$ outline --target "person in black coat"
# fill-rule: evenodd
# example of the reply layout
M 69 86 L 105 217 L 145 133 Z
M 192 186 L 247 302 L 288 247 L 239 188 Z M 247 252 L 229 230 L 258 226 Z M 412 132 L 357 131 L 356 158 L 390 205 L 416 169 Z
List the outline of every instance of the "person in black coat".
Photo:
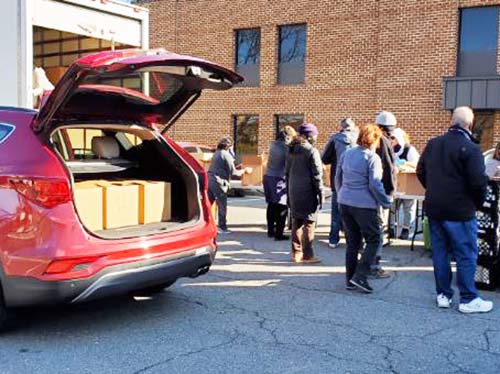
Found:
M 437 296 L 437 305 L 441 308 L 450 308 L 452 301 L 453 291 L 451 287 L 452 273 L 450 263 L 451 257 L 455 258 L 457 265 L 457 284 L 460 291 L 460 300 L 459 311 L 466 313 L 489 312 L 493 307 L 493 303 L 480 298 L 475 285 L 475 273 L 478 254 L 476 210 L 482 206 L 485 198 L 488 179 L 485 173 L 484 159 L 479 148 L 475 143 L 470 130 L 472 126 L 474 117 L 471 109 L 467 107 L 459 107 L 453 112 L 452 125 L 445 134 L 429 141 L 423 152 L 417 167 L 417 176 L 426 190 L 424 206 L 429 220 L 433 262 Z
M 291 142 L 286 162 L 286 175 L 288 195 L 288 202 L 290 207 L 292 222 L 292 261 L 299 263 L 317 263 L 321 261 L 314 255 L 313 244 L 317 214 L 322 202 L 322 164 L 320 154 L 314 146 L 318 135 L 318 130 L 314 124 L 306 123 L 299 126 L 298 135 Z
M 396 128 L 397 122 L 396 118 L 393 113 L 386 111 L 381 111 L 376 118 L 376 123 L 380 128 L 382 130 L 383 134 L 376 152 L 381 159 L 383 172 L 382 179 L 382 184 L 387 195 L 392 198 L 397 186 L 397 176 L 396 159 L 390 138 L 392 131 Z M 381 266 L 381 262 L 383 243 L 383 238 L 382 238 L 374 260 L 372 267 L 370 276 L 373 278 L 387 278 L 391 275 L 385 271 Z M 385 225 L 388 220 L 388 209 L 379 208 L 379 218 L 381 229 L 382 237 Z

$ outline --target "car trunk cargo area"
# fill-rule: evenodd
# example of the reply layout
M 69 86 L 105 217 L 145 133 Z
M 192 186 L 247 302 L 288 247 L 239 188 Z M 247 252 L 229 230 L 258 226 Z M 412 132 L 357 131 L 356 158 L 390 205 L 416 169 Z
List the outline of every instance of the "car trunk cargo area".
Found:
M 73 125 L 60 127 L 51 135 L 51 142 L 65 163 L 72 176 L 73 194 L 75 207 L 80 220 L 87 230 L 102 238 L 111 239 L 142 236 L 178 230 L 194 225 L 200 218 L 200 201 L 196 174 L 170 146 L 154 132 L 136 125 Z

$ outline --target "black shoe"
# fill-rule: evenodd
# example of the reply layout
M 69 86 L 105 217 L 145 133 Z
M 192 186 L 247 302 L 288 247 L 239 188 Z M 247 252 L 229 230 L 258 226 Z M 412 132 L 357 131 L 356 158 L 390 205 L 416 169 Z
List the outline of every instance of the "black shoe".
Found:
M 356 287 L 358 289 L 366 293 L 372 293 L 373 291 L 373 289 L 369 284 L 367 280 L 357 279 L 359 278 L 354 278 L 350 280 L 350 283 Z
M 358 288 L 354 285 L 349 282 L 351 281 L 347 282 L 346 286 L 346 290 L 352 291 L 357 289 Z
M 387 272 L 383 269 L 375 269 L 377 270 L 373 270 L 368 274 L 368 278 L 373 279 L 383 279 L 390 278 L 391 276 L 391 274 Z
M 274 235 L 274 232 L 269 232 L 268 231 L 267 236 L 270 238 L 274 237 L 275 233 Z
M 409 238 L 409 229 L 403 228 L 399 237 L 399 239 L 406 240 L 410 239 Z
M 278 241 L 284 241 L 289 240 L 289 236 L 283 235 L 275 237 L 275 239 L 273 240 Z

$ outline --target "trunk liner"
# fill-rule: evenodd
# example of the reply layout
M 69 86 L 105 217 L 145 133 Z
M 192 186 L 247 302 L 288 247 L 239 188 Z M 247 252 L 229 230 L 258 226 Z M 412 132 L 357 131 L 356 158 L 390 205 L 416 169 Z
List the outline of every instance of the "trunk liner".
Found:
M 117 239 L 128 238 L 160 234 L 179 230 L 193 226 L 197 221 L 195 220 L 185 222 L 163 222 L 153 223 L 135 226 L 120 227 L 115 229 L 111 229 L 94 231 L 94 234 L 105 239 Z

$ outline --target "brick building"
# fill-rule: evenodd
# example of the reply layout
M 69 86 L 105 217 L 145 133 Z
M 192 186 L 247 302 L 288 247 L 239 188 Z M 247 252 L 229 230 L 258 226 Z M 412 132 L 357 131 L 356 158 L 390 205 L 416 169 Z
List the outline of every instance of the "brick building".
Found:
M 441 133 L 449 125 L 450 109 L 459 104 L 471 105 L 476 111 L 479 132 L 483 148 L 491 147 L 500 137 L 500 96 L 500 61 L 497 57 L 498 29 L 500 1 L 476 0 L 296 0 L 291 2 L 282 0 L 145 0 L 138 3 L 150 9 L 150 45 L 209 59 L 241 72 L 249 78 L 246 85 L 224 92 L 206 92 L 176 125 L 171 134 L 177 139 L 214 144 L 221 135 L 236 135 L 237 146 L 246 153 L 266 152 L 270 140 L 274 138 L 278 123 L 306 121 L 316 123 L 320 130 L 320 148 L 335 129 L 341 118 L 350 114 L 360 124 L 371 122 L 380 109 L 390 110 L 396 114 L 400 126 L 407 130 L 416 146 L 421 149 L 429 138 Z

